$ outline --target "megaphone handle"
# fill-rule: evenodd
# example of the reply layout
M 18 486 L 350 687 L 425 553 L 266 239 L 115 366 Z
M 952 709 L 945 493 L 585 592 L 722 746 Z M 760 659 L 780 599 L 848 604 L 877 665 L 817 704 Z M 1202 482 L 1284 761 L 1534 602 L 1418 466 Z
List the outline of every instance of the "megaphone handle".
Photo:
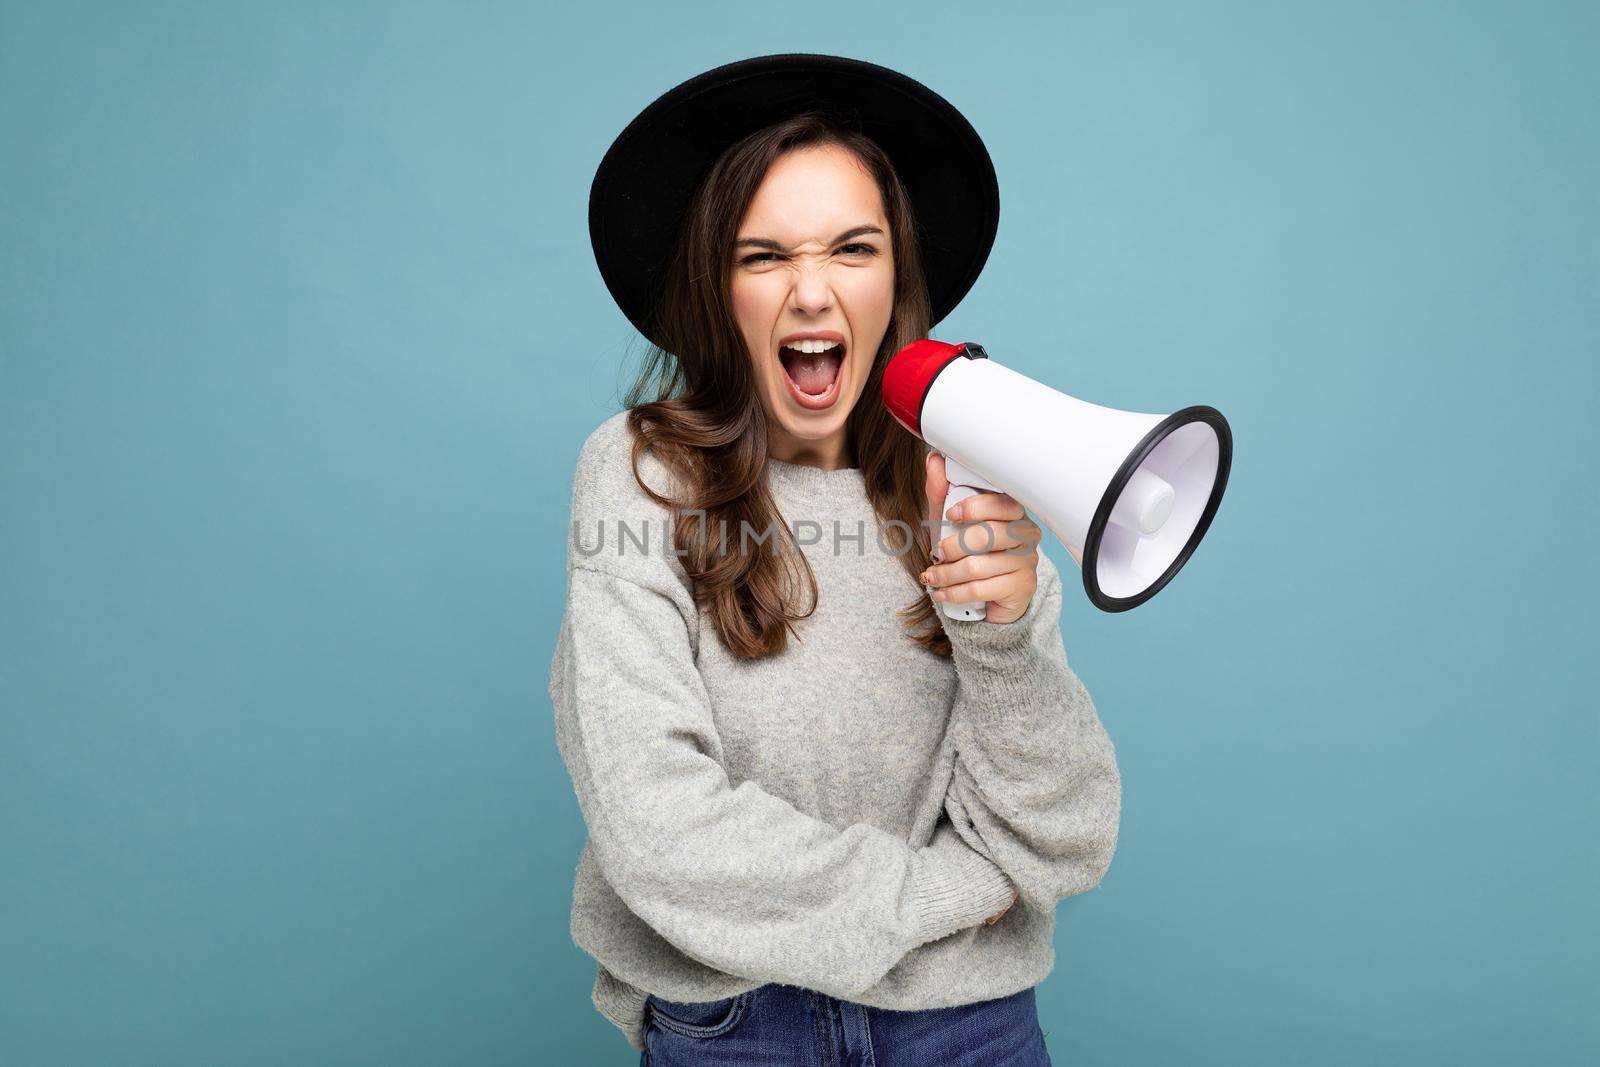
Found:
M 945 459 L 946 475 L 949 482 L 942 516 L 947 516 L 949 509 L 962 500 L 982 492 L 1005 492 L 946 454 Z M 986 617 L 986 601 L 977 601 L 958 603 L 949 601 L 937 602 L 942 608 L 946 617 L 968 621 L 983 621 Z M 940 539 L 945 539 L 958 532 L 959 527 L 947 517 L 942 520 Z

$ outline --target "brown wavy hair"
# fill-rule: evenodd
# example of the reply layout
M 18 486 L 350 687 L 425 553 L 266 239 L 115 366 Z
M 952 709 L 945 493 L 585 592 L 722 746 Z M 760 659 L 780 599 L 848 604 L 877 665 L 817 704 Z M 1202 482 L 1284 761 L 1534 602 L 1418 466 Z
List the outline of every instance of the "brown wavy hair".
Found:
M 767 482 L 768 424 L 753 378 L 752 358 L 731 310 L 731 273 L 736 230 L 769 168 L 784 153 L 807 146 L 836 144 L 852 152 L 877 181 L 889 225 L 895 276 L 893 311 L 861 396 L 846 419 L 847 448 L 861 471 L 883 544 L 899 556 L 916 599 L 898 612 L 911 639 L 938 655 L 950 656 L 950 644 L 917 577 L 930 559 L 932 540 L 926 521 L 926 446 L 892 418 L 878 398 L 885 364 L 900 348 L 927 335 L 930 311 L 920 253 L 921 238 L 907 193 L 888 157 L 872 139 L 820 112 L 805 112 L 751 134 L 731 146 L 714 162 L 691 201 L 655 307 L 645 365 L 626 397 L 634 477 L 646 494 L 673 512 L 675 545 L 701 608 L 709 608 L 720 638 L 735 658 L 758 659 L 784 650 L 796 622 L 814 613 L 819 593 L 815 575 L 780 514 Z M 649 449 L 671 472 L 682 495 L 671 499 L 653 490 L 639 475 L 639 459 Z M 774 531 L 748 551 L 741 533 L 737 552 L 726 548 L 746 523 L 752 532 Z M 808 603 L 802 611 L 794 603 L 809 585 Z

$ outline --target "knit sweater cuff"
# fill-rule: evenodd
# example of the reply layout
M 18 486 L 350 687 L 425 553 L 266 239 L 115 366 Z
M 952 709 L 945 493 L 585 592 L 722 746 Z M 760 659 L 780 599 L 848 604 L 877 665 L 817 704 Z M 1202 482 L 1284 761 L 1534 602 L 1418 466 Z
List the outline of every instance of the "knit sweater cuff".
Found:
M 952 658 L 963 681 L 969 688 L 985 695 L 981 703 L 989 709 L 1025 709 L 1037 703 L 1041 660 L 1035 644 L 1036 633 L 1049 611 L 1060 612 L 1059 585 L 1052 581 L 1037 588 L 1023 615 L 1008 623 L 942 617 L 943 626 L 952 648 Z
M 918 920 L 919 944 L 937 940 L 977 924 L 1007 908 L 1013 901 L 1013 885 L 1000 868 L 965 842 L 947 822 L 942 822 L 930 843 L 917 853 L 924 863 L 915 879 L 913 897 Z
M 645 991 L 618 978 L 601 965 L 597 970 L 597 978 L 591 994 L 591 999 L 599 1013 L 621 1030 L 630 1046 L 638 1052 L 645 1049 L 645 1006 L 648 995 Z

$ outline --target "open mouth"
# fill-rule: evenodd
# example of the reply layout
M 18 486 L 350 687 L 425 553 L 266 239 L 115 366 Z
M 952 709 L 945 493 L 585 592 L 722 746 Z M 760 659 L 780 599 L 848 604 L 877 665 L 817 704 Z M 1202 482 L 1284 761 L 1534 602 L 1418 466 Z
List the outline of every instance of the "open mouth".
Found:
M 829 407 L 837 397 L 845 354 L 845 347 L 842 343 L 820 342 L 801 342 L 806 349 L 780 345 L 779 358 L 792 395 L 803 406 L 810 408 Z

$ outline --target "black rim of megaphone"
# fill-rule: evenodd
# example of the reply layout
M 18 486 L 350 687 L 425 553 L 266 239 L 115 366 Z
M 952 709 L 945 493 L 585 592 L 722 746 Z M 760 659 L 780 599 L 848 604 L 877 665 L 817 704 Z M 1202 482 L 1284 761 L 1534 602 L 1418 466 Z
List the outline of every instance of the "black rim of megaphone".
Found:
M 1109 484 L 1090 525 L 1085 544 L 1082 570 L 1085 589 L 1092 603 L 1108 612 L 1124 611 L 1142 604 L 1157 594 L 1185 564 L 1204 536 L 1220 504 L 1230 471 L 1232 450 L 1231 429 L 1218 409 L 1198 404 L 1175 412 L 1151 429 L 1125 460 Z M 1101 540 L 1115 504 L 1127 483 L 1151 451 L 1164 439 L 1179 428 L 1194 422 L 1205 422 L 1215 430 L 1219 446 L 1217 474 L 1210 497 L 1200 518 L 1183 549 L 1161 577 L 1135 596 L 1122 598 L 1109 596 L 1101 591 L 1096 578 Z

